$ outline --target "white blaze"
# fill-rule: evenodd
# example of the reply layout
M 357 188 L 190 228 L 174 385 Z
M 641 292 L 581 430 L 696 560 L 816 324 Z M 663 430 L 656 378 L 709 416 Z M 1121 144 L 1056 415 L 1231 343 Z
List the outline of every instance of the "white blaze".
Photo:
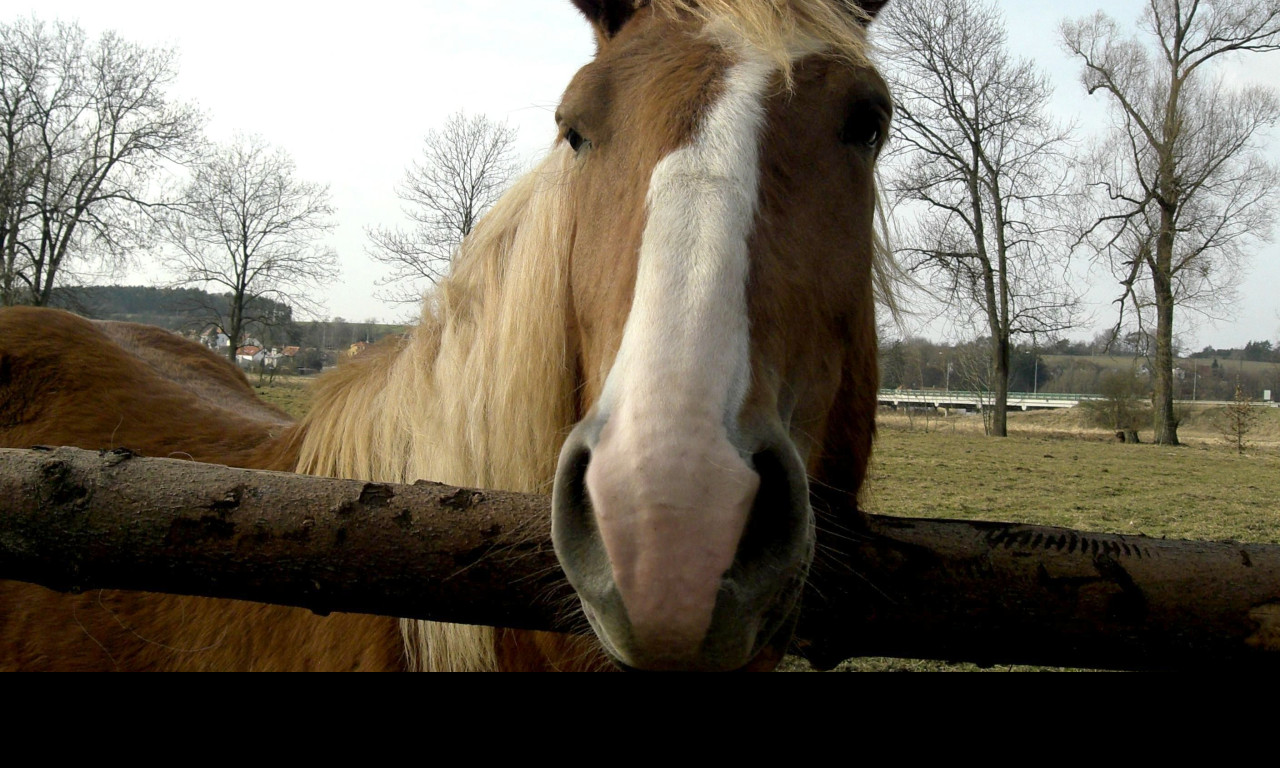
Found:
M 639 256 L 634 300 L 619 350 L 602 394 L 601 408 L 608 413 L 619 407 L 666 409 L 673 405 L 699 411 L 710 409 L 731 422 L 746 395 L 749 382 L 749 335 L 746 300 L 748 265 L 747 241 L 756 212 L 759 186 L 759 145 L 764 119 L 763 99 L 774 69 L 772 61 L 748 48 L 746 57 L 727 72 L 722 95 L 710 111 L 693 143 L 668 155 L 653 170 L 647 197 L 648 217 Z
M 606 420 L 587 472 L 587 483 L 616 581 L 636 636 L 654 652 L 674 657 L 694 651 L 709 627 L 722 576 L 731 565 L 760 481 L 733 445 L 738 415 L 750 386 L 750 345 L 746 290 L 749 269 L 747 241 L 753 227 L 759 194 L 759 147 L 765 118 L 764 99 L 776 65 L 757 51 L 741 50 L 741 59 L 727 71 L 721 95 L 708 112 L 692 143 L 670 154 L 654 168 L 647 197 L 648 217 L 640 250 L 634 299 L 618 353 L 602 393 L 598 414 Z

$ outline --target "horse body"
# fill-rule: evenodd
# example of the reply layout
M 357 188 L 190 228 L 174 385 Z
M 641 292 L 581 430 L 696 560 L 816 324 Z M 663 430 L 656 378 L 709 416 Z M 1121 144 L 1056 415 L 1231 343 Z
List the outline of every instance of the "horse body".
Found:
M 856 495 L 871 449 L 876 378 L 874 355 L 874 162 L 886 132 L 890 105 L 883 83 L 863 57 L 863 27 L 879 3 L 803 2 L 574 1 L 597 29 L 598 57 L 575 76 L 556 115 L 562 137 L 541 165 L 512 188 L 463 244 L 451 276 L 425 305 L 421 324 L 405 337 L 361 356 L 316 383 L 311 413 L 297 426 L 256 404 L 242 376 L 228 365 L 209 377 L 164 370 L 177 341 L 138 338 L 142 332 L 21 311 L 0 313 L 0 388 L 21 407 L 0 407 L 0 443 L 135 448 L 143 453 L 388 482 L 430 479 L 454 485 L 554 493 L 553 532 L 558 555 L 600 640 L 404 621 L 402 651 L 392 620 L 357 617 L 316 618 L 297 611 L 191 598 L 114 595 L 99 598 L 101 621 L 90 628 L 79 618 L 93 596 L 38 598 L 70 605 L 63 642 L 40 658 L 70 657 L 73 640 L 116 665 L 135 656 L 111 650 L 136 641 L 168 654 L 151 666 L 237 667 L 298 666 L 298 660 L 258 639 L 264 632 L 296 645 L 313 666 L 331 668 L 596 668 L 608 662 L 653 669 L 769 667 L 788 644 L 815 546 L 811 495 Z M 164 634 L 167 620 L 201 613 L 201 629 L 185 635 Z M 65 330 L 44 354 L 29 340 L 48 324 Z M 31 605 L 33 587 L 9 586 L 4 605 Z M 0 620 L 0 642 L 38 613 Z M 79 356 L 119 357 L 110 367 L 77 362 Z
M 0 321 L 0 428 L 5 446 L 66 445 L 95 449 L 126 446 L 148 455 L 290 470 L 287 461 L 254 458 L 263 447 L 284 433 L 292 419 L 258 399 L 242 373 L 213 352 L 161 329 L 129 323 L 93 322 L 62 312 L 17 307 L 5 310 Z
M 68 445 L 96 451 L 127 447 L 144 454 L 265 469 L 290 470 L 296 465 L 298 429 L 284 413 L 258 399 L 242 373 L 221 356 L 164 330 L 135 324 L 92 322 L 61 311 L 14 308 L 0 310 L 0 446 Z M 105 591 L 66 596 L 29 584 L 0 581 L 0 669 L 47 670 L 340 670 L 404 668 L 398 622 L 382 617 L 336 615 L 324 619 L 302 609 L 185 596 Z

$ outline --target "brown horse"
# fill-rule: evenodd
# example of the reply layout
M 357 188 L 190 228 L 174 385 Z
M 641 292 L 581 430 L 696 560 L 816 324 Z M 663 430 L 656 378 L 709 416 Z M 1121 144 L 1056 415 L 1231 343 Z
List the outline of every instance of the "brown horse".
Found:
M 428 478 L 449 484 L 554 493 L 553 539 L 598 640 L 353 616 L 315 617 L 304 611 L 196 598 L 110 593 L 66 597 L 25 585 L 0 586 L 0 664 L 29 668 L 556 669 L 617 665 L 650 669 L 768 668 L 787 645 L 816 543 L 811 495 L 856 495 L 871 451 L 876 383 L 873 283 L 878 282 L 874 168 L 891 112 L 887 88 L 865 58 L 865 26 L 883 3 L 824 0 L 574 0 L 597 31 L 598 55 L 570 82 L 556 115 L 560 136 L 547 158 L 500 201 L 461 248 L 452 275 L 426 303 L 420 326 L 395 344 L 383 344 L 318 381 L 310 414 L 296 426 L 256 400 L 241 376 L 198 349 L 149 330 L 30 310 L 0 312 L 0 444 L 133 448 L 147 454 L 391 482 Z

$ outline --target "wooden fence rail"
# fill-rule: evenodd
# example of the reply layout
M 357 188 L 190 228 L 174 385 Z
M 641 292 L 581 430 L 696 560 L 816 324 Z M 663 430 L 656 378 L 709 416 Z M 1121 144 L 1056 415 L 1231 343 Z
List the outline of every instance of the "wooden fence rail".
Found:
M 126 589 L 231 598 L 305 607 L 321 613 L 343 611 L 528 628 L 565 630 L 582 625 L 550 545 L 548 498 L 432 485 L 394 486 L 233 468 L 62 448 L 25 451 L 0 449 L 0 576 L 61 590 Z M 893 518 L 833 509 L 821 517 L 822 543 L 797 635 L 797 650 L 820 667 L 864 655 L 1113 668 L 1273 667 L 1280 658 L 1280 545 L 1172 541 L 1011 524 Z

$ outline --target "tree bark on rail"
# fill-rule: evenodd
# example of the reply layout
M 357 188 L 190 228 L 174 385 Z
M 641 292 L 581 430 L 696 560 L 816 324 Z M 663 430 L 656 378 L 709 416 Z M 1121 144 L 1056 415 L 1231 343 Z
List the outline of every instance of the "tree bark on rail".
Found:
M 305 607 L 320 613 L 340 611 L 539 629 L 577 628 L 576 603 L 551 549 L 547 497 L 452 488 L 430 483 L 400 486 L 235 469 L 218 466 L 60 448 L 20 451 L 0 449 L 0 577 L 35 583 L 57 590 L 126 589 L 241 599 Z M 1092 533 L 1028 525 L 882 517 L 849 510 L 827 510 L 819 523 L 825 537 L 798 631 L 798 650 L 821 668 L 860 655 L 1115 668 L 1275 667 L 1280 659 L 1280 546 L 1177 541 Z

